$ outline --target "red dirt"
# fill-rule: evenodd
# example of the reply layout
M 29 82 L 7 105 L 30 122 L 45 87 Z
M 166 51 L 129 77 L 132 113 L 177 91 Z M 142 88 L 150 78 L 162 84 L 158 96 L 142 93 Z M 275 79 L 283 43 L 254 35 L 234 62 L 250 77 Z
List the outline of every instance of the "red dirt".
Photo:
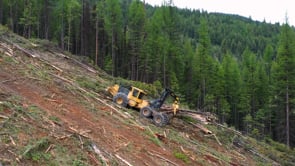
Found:
M 92 130 L 91 131 L 88 136 L 93 141 L 102 149 L 107 152 L 113 154 L 117 154 L 132 164 L 137 165 L 159 165 L 159 163 L 163 163 L 150 156 L 146 151 L 156 152 L 162 156 L 180 165 L 186 165 L 183 161 L 177 159 L 171 154 L 169 150 L 165 150 L 158 146 L 141 134 L 141 130 L 137 128 L 125 125 L 121 122 L 111 116 L 106 116 L 104 115 L 99 117 L 85 108 L 70 92 L 65 92 L 64 90 L 53 84 L 49 86 L 40 84 L 28 79 L 17 80 L 4 82 L 1 86 L 15 95 L 21 96 L 32 104 L 46 111 L 49 115 L 58 117 L 64 125 L 68 128 L 72 127 L 80 131 Z M 9 71 L 0 70 L 0 76 L 1 80 L 12 80 L 20 77 L 17 75 L 7 74 Z M 125 153 L 127 145 L 132 145 L 132 152 Z M 100 105 L 101 109 L 105 110 L 108 108 L 103 105 Z

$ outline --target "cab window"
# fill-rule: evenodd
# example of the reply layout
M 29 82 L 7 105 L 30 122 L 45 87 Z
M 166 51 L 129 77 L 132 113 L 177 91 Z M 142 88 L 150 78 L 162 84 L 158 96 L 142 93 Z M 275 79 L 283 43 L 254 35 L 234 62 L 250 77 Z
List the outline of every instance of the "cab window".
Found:
M 144 93 L 140 93 L 138 98 L 141 99 L 144 97 Z
M 135 89 L 133 91 L 133 96 L 136 97 L 138 96 L 139 91 Z

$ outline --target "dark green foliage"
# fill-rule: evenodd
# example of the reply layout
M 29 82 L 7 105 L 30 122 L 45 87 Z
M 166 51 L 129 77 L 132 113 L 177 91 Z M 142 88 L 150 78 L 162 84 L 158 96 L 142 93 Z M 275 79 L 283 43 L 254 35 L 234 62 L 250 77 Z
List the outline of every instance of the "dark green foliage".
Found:
M 133 1 L 129 8 L 128 17 L 128 32 L 127 37 L 128 35 L 128 44 L 130 47 L 129 53 L 130 51 L 131 57 L 130 76 L 131 80 L 139 80 L 139 77 L 143 78 L 145 77 L 145 73 L 147 69 L 147 57 L 144 56 L 144 52 L 142 50 L 144 43 L 144 32 L 145 28 L 144 28 L 146 20 L 145 14 L 144 7 L 143 3 L 138 0 L 134 1 Z M 139 71 L 143 71 L 140 74 Z
M 288 24 L 284 24 L 282 30 L 279 45 L 277 57 L 275 63 L 273 66 L 274 73 L 273 74 L 274 81 L 273 83 L 272 104 L 274 112 L 275 118 L 276 116 L 275 123 L 275 127 L 274 134 L 275 138 L 282 142 L 286 143 L 288 146 L 293 145 L 294 147 L 294 126 L 295 120 L 294 122 L 295 94 L 295 47 L 294 49 L 295 43 L 295 33 Z

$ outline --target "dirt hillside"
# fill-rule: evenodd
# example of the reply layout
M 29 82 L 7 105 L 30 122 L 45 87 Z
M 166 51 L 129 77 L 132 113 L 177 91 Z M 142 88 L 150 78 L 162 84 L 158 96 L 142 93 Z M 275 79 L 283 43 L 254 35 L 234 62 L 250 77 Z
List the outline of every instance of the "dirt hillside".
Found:
M 120 108 L 113 104 L 106 94 L 105 88 L 113 83 L 112 78 L 99 69 L 95 69 L 85 63 L 85 60 L 62 51 L 48 41 L 30 41 L 1 29 L 0 34 L 0 123 L 1 127 L 0 134 L 0 165 L 132 165 L 136 166 L 143 165 L 155 166 L 170 165 L 257 165 L 261 164 L 280 165 L 273 159 L 259 152 L 255 144 L 244 145 L 252 141 L 242 136 L 225 128 L 219 128 L 214 125 L 206 125 L 206 127 L 213 131 L 213 135 L 206 135 L 198 128 L 192 125 L 185 119 L 174 118 L 169 125 L 161 128 L 157 127 L 147 120 L 140 118 L 137 111 Z

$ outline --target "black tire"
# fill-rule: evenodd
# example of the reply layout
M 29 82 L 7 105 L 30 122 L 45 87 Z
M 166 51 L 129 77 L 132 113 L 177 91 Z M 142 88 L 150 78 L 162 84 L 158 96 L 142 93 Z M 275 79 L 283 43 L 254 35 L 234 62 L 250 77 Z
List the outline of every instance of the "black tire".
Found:
M 141 108 L 140 112 L 140 116 L 143 117 L 147 118 L 151 118 L 153 113 L 152 108 L 148 107 L 145 107 Z
M 123 107 L 127 107 L 128 101 L 127 96 L 125 94 L 121 93 L 117 93 L 113 98 L 113 102 L 117 104 L 122 106 Z
M 155 113 L 153 116 L 153 121 L 156 126 L 161 127 L 162 127 L 168 124 L 169 120 L 169 118 L 167 114 L 163 113 Z

